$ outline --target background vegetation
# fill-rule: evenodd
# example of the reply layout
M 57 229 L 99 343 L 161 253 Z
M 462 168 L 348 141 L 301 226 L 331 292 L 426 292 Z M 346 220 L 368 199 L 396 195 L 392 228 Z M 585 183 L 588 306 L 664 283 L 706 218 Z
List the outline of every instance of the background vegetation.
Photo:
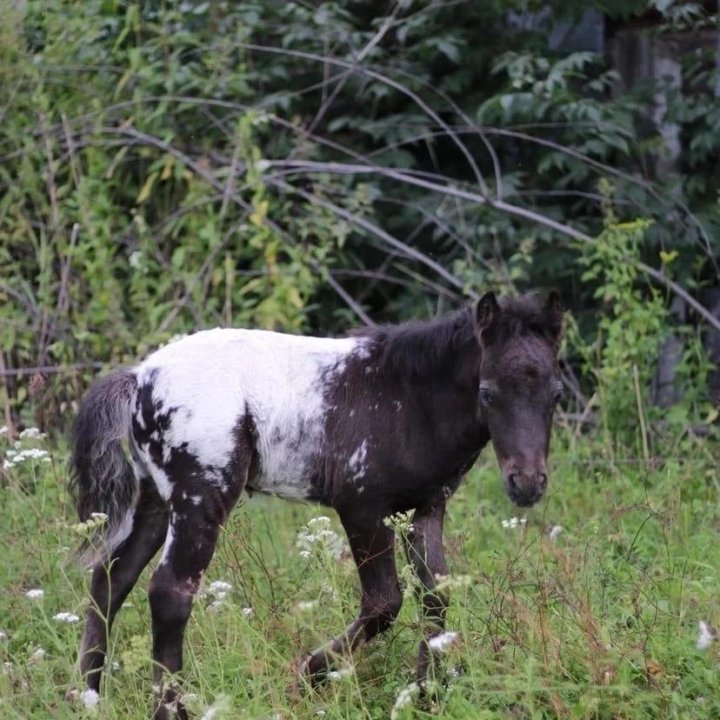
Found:
M 499 524 L 510 511 L 490 465 L 475 471 L 453 504 L 449 544 L 455 572 L 473 578 L 457 595 L 452 622 L 463 637 L 450 658 L 466 668 L 436 705 L 417 712 L 472 717 L 717 717 L 717 643 L 695 649 L 697 621 L 718 625 L 717 402 L 720 395 L 718 154 L 720 117 L 717 24 L 713 3 L 634 0 L 601 2 L 466 1 L 320 2 L 4 1 L 0 26 L 0 396 L 7 433 L 0 438 L 10 463 L 0 477 L 3 548 L 0 652 L 8 664 L 0 680 L 4 717 L 62 717 L 77 626 L 52 620 L 56 611 L 81 612 L 84 592 L 78 571 L 64 558 L 73 539 L 64 490 L 63 440 L 44 440 L 51 462 L 13 446 L 15 430 L 34 424 L 61 437 L 84 387 L 104 367 L 132 362 L 175 335 L 220 324 L 338 335 L 357 324 L 434 316 L 490 288 L 502 293 L 556 286 L 570 309 L 562 363 L 568 394 L 557 424 L 553 495 L 515 529 Z M 294 705 L 284 693 L 295 654 L 341 626 L 355 602 L 350 563 L 302 565 L 293 540 L 314 510 L 262 504 L 237 514 L 214 568 L 234 586 L 219 615 L 201 608 L 194 621 L 188 685 L 203 710 L 225 693 L 229 716 L 387 717 L 400 689 L 409 682 L 416 609 L 408 603 L 398 630 L 362 658 L 350 678 Z M 106 716 L 144 717 L 147 686 L 147 614 L 136 596 L 118 627 Z M 593 9 L 608 39 L 630 28 L 653 45 L 674 46 L 680 79 L 657 73 L 632 82 L 611 53 L 592 52 L 558 41 L 559 29 L 576 27 Z M 320 614 L 297 614 L 298 587 L 324 608 Z M 24 592 L 44 587 L 45 599 L 34 605 Z M 555 543 L 547 535 L 555 524 L 565 529 Z

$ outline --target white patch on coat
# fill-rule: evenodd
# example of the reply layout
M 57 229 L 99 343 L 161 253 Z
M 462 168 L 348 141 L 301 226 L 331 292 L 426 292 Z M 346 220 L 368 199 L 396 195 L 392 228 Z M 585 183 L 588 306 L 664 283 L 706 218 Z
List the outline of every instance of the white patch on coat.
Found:
M 208 479 L 226 490 L 223 470 L 229 465 L 235 445 L 235 430 L 246 411 L 250 413 L 256 429 L 260 472 L 253 480 L 251 489 L 294 499 L 307 499 L 311 490 L 312 462 L 320 453 L 327 410 L 323 394 L 329 379 L 342 372 L 351 357 L 369 357 L 366 338 L 331 339 L 296 336 L 257 330 L 216 329 L 197 333 L 159 349 L 134 370 L 140 386 L 151 383 L 153 401 L 161 406 L 163 412 L 174 410 L 162 441 L 171 449 L 183 446 L 209 472 Z M 140 453 L 163 498 L 169 499 L 172 491 L 172 479 L 151 461 L 147 447 L 141 447 Z
M 157 488 L 159 494 L 165 501 L 169 500 L 172 494 L 172 489 L 173 485 L 164 469 L 154 464 L 148 453 L 144 453 L 145 457 L 145 464 Z
M 111 553 L 123 542 L 128 538 L 132 531 L 134 523 L 135 508 L 133 507 L 126 512 L 118 526 L 112 530 L 106 541 L 109 553 Z
M 175 520 L 175 515 L 171 513 L 162 555 L 159 565 L 163 565 L 167 562 L 174 540 L 174 533 L 173 524 Z
M 356 449 L 350 457 L 347 464 L 349 472 L 353 473 L 352 480 L 354 481 L 364 477 L 367 468 L 366 465 L 367 452 L 368 444 L 366 438 Z

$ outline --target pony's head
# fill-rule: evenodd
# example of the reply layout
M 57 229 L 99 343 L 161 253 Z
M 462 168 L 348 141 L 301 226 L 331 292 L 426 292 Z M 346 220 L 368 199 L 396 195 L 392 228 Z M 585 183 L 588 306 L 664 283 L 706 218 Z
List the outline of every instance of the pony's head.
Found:
M 563 313 L 557 293 L 551 292 L 545 299 L 534 295 L 498 301 L 493 293 L 487 293 L 478 301 L 475 310 L 475 331 L 481 350 L 478 392 L 478 407 L 481 418 L 487 425 L 503 476 L 508 496 L 519 506 L 530 507 L 543 496 L 548 483 L 547 460 L 553 413 L 562 392 L 562 387 L 557 358 L 563 323 Z

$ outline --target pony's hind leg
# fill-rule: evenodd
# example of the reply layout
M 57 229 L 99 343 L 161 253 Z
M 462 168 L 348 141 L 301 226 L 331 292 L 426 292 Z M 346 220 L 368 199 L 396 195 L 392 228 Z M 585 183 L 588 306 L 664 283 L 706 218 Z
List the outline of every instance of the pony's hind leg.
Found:
M 86 624 L 80 651 L 80 669 L 87 683 L 88 702 L 96 701 L 99 690 L 102 670 L 106 656 L 108 635 L 117 612 L 136 582 L 143 569 L 158 550 L 167 531 L 167 509 L 153 486 L 144 479 L 141 483 L 141 494 L 134 512 L 132 530 L 126 539 L 112 551 L 109 558 L 99 562 L 93 569 L 91 585 L 91 604 L 87 612 Z
M 171 680 L 163 681 L 163 673 L 176 674 L 182 669 L 184 632 L 191 612 L 194 597 L 198 590 L 203 575 L 212 558 L 220 530 L 237 498 L 239 492 L 226 493 L 208 481 L 200 491 L 192 495 L 176 490 L 171 501 L 170 518 L 163 556 L 151 579 L 149 594 L 152 618 L 154 677 L 154 687 L 157 703 L 153 719 L 162 720 L 173 717 L 187 718 L 178 689 Z

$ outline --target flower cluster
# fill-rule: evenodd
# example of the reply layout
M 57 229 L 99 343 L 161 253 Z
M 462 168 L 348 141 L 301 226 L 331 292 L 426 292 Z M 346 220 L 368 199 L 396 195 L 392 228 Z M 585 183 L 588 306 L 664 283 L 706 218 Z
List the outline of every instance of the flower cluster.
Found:
M 453 591 L 468 587 L 473 583 L 473 577 L 466 574 L 454 575 L 456 576 L 436 574 L 435 576 L 436 584 L 435 589 L 438 591 Z
M 391 720 L 397 720 L 402 714 L 404 709 L 411 706 L 420 694 L 420 687 L 415 681 L 401 690 L 397 696 L 390 715 Z
M 217 580 L 210 583 L 200 594 L 200 598 L 213 598 L 208 607 L 209 612 L 218 612 L 224 604 L 224 602 L 232 588 L 232 584 L 221 580 Z
M 523 517 L 521 518 L 513 517 L 508 520 L 502 520 L 501 523 L 502 527 L 507 529 L 511 528 L 515 528 L 519 525 L 525 525 L 527 522 L 527 518 Z
M 7 470 L 24 463 L 29 462 L 51 462 L 51 457 L 47 451 L 39 448 L 30 448 L 22 449 L 22 445 L 20 441 L 15 441 L 13 448 L 6 450 L 6 458 L 3 464 L 3 469 Z
M 14 442 L 12 448 L 6 449 L 3 465 L 3 470 L 8 470 L 22 464 L 28 463 L 51 462 L 50 454 L 45 450 L 37 447 L 23 448 L 23 440 L 41 440 L 45 438 L 47 434 L 41 432 L 37 427 L 30 427 L 22 431 L 19 436 L 20 439 Z M 0 427 L 0 436 L 8 434 L 9 430 L 7 426 Z
M 75 623 L 79 621 L 80 617 L 74 613 L 68 612 L 59 612 L 53 616 L 53 619 L 59 622 L 71 623 Z
M 405 512 L 399 512 L 384 518 L 383 523 L 389 528 L 402 535 L 408 535 L 413 529 L 412 521 L 414 517 L 415 510 L 412 509 Z
M 336 682 L 352 676 L 354 672 L 353 668 L 349 666 L 343 666 L 336 670 L 332 670 L 327 673 L 327 676 L 330 681 Z
M 297 534 L 296 546 L 302 558 L 309 559 L 314 556 L 329 559 L 338 559 L 343 553 L 345 546 L 343 539 L 331 528 L 331 520 L 325 516 L 319 516 L 308 521 L 307 526 Z
M 43 439 L 47 436 L 46 433 L 42 433 L 38 428 L 34 427 L 24 429 L 19 436 L 22 439 Z
M 713 642 L 717 639 L 717 633 L 704 621 L 700 620 L 698 623 L 698 638 L 695 646 L 700 650 L 707 650 Z
M 220 717 L 225 717 L 231 709 L 231 705 L 229 697 L 225 695 L 220 695 L 211 706 L 207 707 L 200 720 L 219 720 Z
M 84 537 L 88 537 L 92 535 L 108 521 L 108 515 L 101 512 L 93 512 L 86 521 L 73 524 L 69 527 L 73 532 Z

